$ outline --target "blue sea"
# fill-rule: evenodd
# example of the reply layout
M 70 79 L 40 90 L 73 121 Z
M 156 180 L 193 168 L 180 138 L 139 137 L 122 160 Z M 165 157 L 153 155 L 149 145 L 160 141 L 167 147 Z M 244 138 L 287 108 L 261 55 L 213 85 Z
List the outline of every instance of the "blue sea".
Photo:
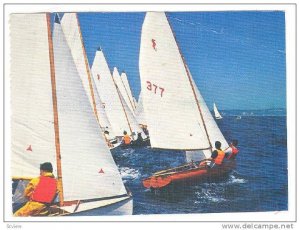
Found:
M 228 141 L 232 139 L 238 139 L 240 152 L 237 158 L 237 166 L 228 176 L 217 181 L 209 182 L 201 182 L 181 188 L 171 189 L 166 192 L 160 193 L 155 193 L 143 187 L 142 180 L 157 171 L 177 166 L 184 163 L 185 157 L 183 151 L 154 150 L 149 147 L 138 148 L 134 149 L 116 149 L 112 151 L 115 160 L 120 170 L 124 183 L 131 191 L 133 195 L 133 215 L 148 214 L 169 214 L 204 213 L 246 212 L 267 211 L 279 211 L 288 209 L 287 132 L 285 111 L 264 111 L 230 112 L 222 111 L 223 119 L 217 121 L 218 126 Z M 237 119 L 237 115 L 241 115 L 241 119 Z

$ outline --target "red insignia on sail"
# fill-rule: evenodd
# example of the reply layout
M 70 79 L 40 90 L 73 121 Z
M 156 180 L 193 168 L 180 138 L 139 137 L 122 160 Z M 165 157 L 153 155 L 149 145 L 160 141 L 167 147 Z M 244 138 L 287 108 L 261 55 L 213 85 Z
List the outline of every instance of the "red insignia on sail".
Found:
M 32 148 L 30 144 L 26 150 L 27 151 L 32 151 Z
M 156 46 L 156 40 L 154 39 L 152 39 L 152 46 L 155 51 L 157 51 Z
M 103 169 L 101 168 L 99 172 L 100 173 L 104 173 Z

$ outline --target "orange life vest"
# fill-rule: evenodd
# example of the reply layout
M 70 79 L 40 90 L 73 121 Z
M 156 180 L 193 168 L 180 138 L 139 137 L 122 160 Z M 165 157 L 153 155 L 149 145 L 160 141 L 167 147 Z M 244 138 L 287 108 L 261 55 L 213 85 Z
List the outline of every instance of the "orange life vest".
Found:
M 220 165 L 221 165 L 225 156 L 225 155 L 224 151 L 220 150 L 217 149 L 218 154 L 216 158 L 214 160 L 215 164 Z
M 57 188 L 57 182 L 55 178 L 43 176 L 40 176 L 40 180 L 35 189 L 31 197 L 31 200 L 34 201 L 44 203 L 51 203 L 53 200 L 56 194 Z
M 129 135 L 125 135 L 123 138 L 125 144 L 127 145 L 131 143 L 131 139 Z
M 231 145 L 230 146 L 232 150 L 232 152 L 228 158 L 228 159 L 232 159 L 231 158 L 236 156 L 239 151 L 235 146 Z

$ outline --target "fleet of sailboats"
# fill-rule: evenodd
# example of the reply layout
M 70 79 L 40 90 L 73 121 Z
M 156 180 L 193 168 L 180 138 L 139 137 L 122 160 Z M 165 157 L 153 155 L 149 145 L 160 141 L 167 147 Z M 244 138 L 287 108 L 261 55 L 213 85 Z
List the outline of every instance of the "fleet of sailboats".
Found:
M 147 12 L 142 29 L 139 62 L 139 67 L 141 82 L 141 92 L 137 102 L 131 91 L 127 75 L 124 71 L 120 74 L 115 66 L 111 72 L 103 51 L 100 47 L 96 52 L 91 69 L 88 61 L 77 13 L 65 13 L 61 21 L 57 13 L 53 25 L 53 33 L 51 31 L 50 13 L 26 14 L 14 14 L 10 15 L 11 49 L 12 121 L 12 179 L 14 183 L 13 206 L 17 207 L 25 201 L 22 193 L 26 184 L 38 174 L 40 162 L 52 162 L 60 191 L 58 199 L 50 208 L 50 215 L 80 215 L 85 212 L 89 215 L 131 215 L 133 206 L 131 195 L 125 187 L 117 166 L 109 150 L 120 145 L 125 130 L 135 141 L 140 133 L 144 142 L 150 145 L 149 138 L 141 127 L 148 127 L 152 148 L 175 150 L 184 150 L 186 157 L 186 164 L 158 172 L 143 180 L 143 185 L 148 188 L 161 188 L 178 181 L 182 181 L 230 171 L 235 166 L 231 163 L 217 170 L 210 170 L 206 167 L 194 167 L 194 162 L 203 162 L 210 158 L 215 141 L 220 141 L 223 149 L 229 146 L 216 123 L 192 77 L 191 73 L 183 57 L 165 13 L 161 12 Z M 216 120 L 222 118 L 214 102 L 214 112 Z

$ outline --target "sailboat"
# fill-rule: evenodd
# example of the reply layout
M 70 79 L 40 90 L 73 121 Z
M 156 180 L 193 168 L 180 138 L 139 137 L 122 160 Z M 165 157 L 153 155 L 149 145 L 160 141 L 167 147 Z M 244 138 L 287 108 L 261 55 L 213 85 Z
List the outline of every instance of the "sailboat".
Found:
M 213 103 L 213 108 L 216 120 L 217 119 L 222 119 L 223 118 L 219 112 L 215 103 Z
M 215 141 L 221 141 L 223 149 L 228 147 L 228 144 L 213 118 L 193 79 L 190 71 L 185 61 L 174 36 L 165 13 L 161 12 L 148 12 L 145 17 L 142 29 L 139 63 L 141 82 L 141 95 L 143 99 L 143 106 L 150 136 L 151 136 L 151 148 L 182 150 L 186 152 L 186 159 L 187 163 L 178 167 L 160 171 L 143 180 L 144 187 L 154 189 L 160 189 L 173 184 L 204 178 L 208 178 L 229 172 L 234 166 L 236 162 L 224 162 L 221 167 L 211 168 L 206 164 L 195 163 L 195 161 L 206 162 L 211 155 Z
M 50 13 L 37 13 L 33 14 L 10 14 L 11 53 L 11 99 L 12 113 L 11 126 L 12 130 L 11 143 L 11 171 L 13 183 L 13 208 L 25 201 L 23 195 L 24 186 L 33 178 L 38 176 L 40 163 L 51 162 L 54 170 L 53 174 L 57 177 L 59 193 L 57 201 L 49 207 L 49 216 L 76 215 L 132 215 L 132 198 L 124 185 L 120 174 L 104 138 L 101 134 L 94 112 L 84 88 L 60 24 L 59 16 L 56 14 L 52 36 Z
M 145 135 L 143 131 L 139 126 L 134 115 L 131 111 L 125 100 L 122 95 L 119 88 L 115 82 L 114 78 L 110 72 L 107 62 L 104 55 L 103 51 L 99 48 L 96 53 L 93 63 L 92 68 L 93 76 L 96 83 L 96 87 L 100 96 L 105 104 L 105 108 L 107 113 L 108 118 L 116 135 L 120 140 L 123 136 L 123 132 L 126 131 L 132 137 L 134 141 L 136 140 L 139 132 L 144 140 L 143 145 L 149 145 L 149 138 Z
M 94 113 L 99 124 L 99 127 L 104 136 L 105 137 L 109 147 L 113 148 L 117 146 L 116 137 L 113 132 L 111 125 L 107 117 L 106 112 L 95 85 L 87 58 L 80 27 L 80 24 L 76 13 L 65 13 L 61 21 L 61 25 L 66 39 L 69 46 L 79 75 L 82 81 L 84 88 L 89 99 L 90 103 L 94 110 Z M 106 134 L 109 133 L 109 135 Z

